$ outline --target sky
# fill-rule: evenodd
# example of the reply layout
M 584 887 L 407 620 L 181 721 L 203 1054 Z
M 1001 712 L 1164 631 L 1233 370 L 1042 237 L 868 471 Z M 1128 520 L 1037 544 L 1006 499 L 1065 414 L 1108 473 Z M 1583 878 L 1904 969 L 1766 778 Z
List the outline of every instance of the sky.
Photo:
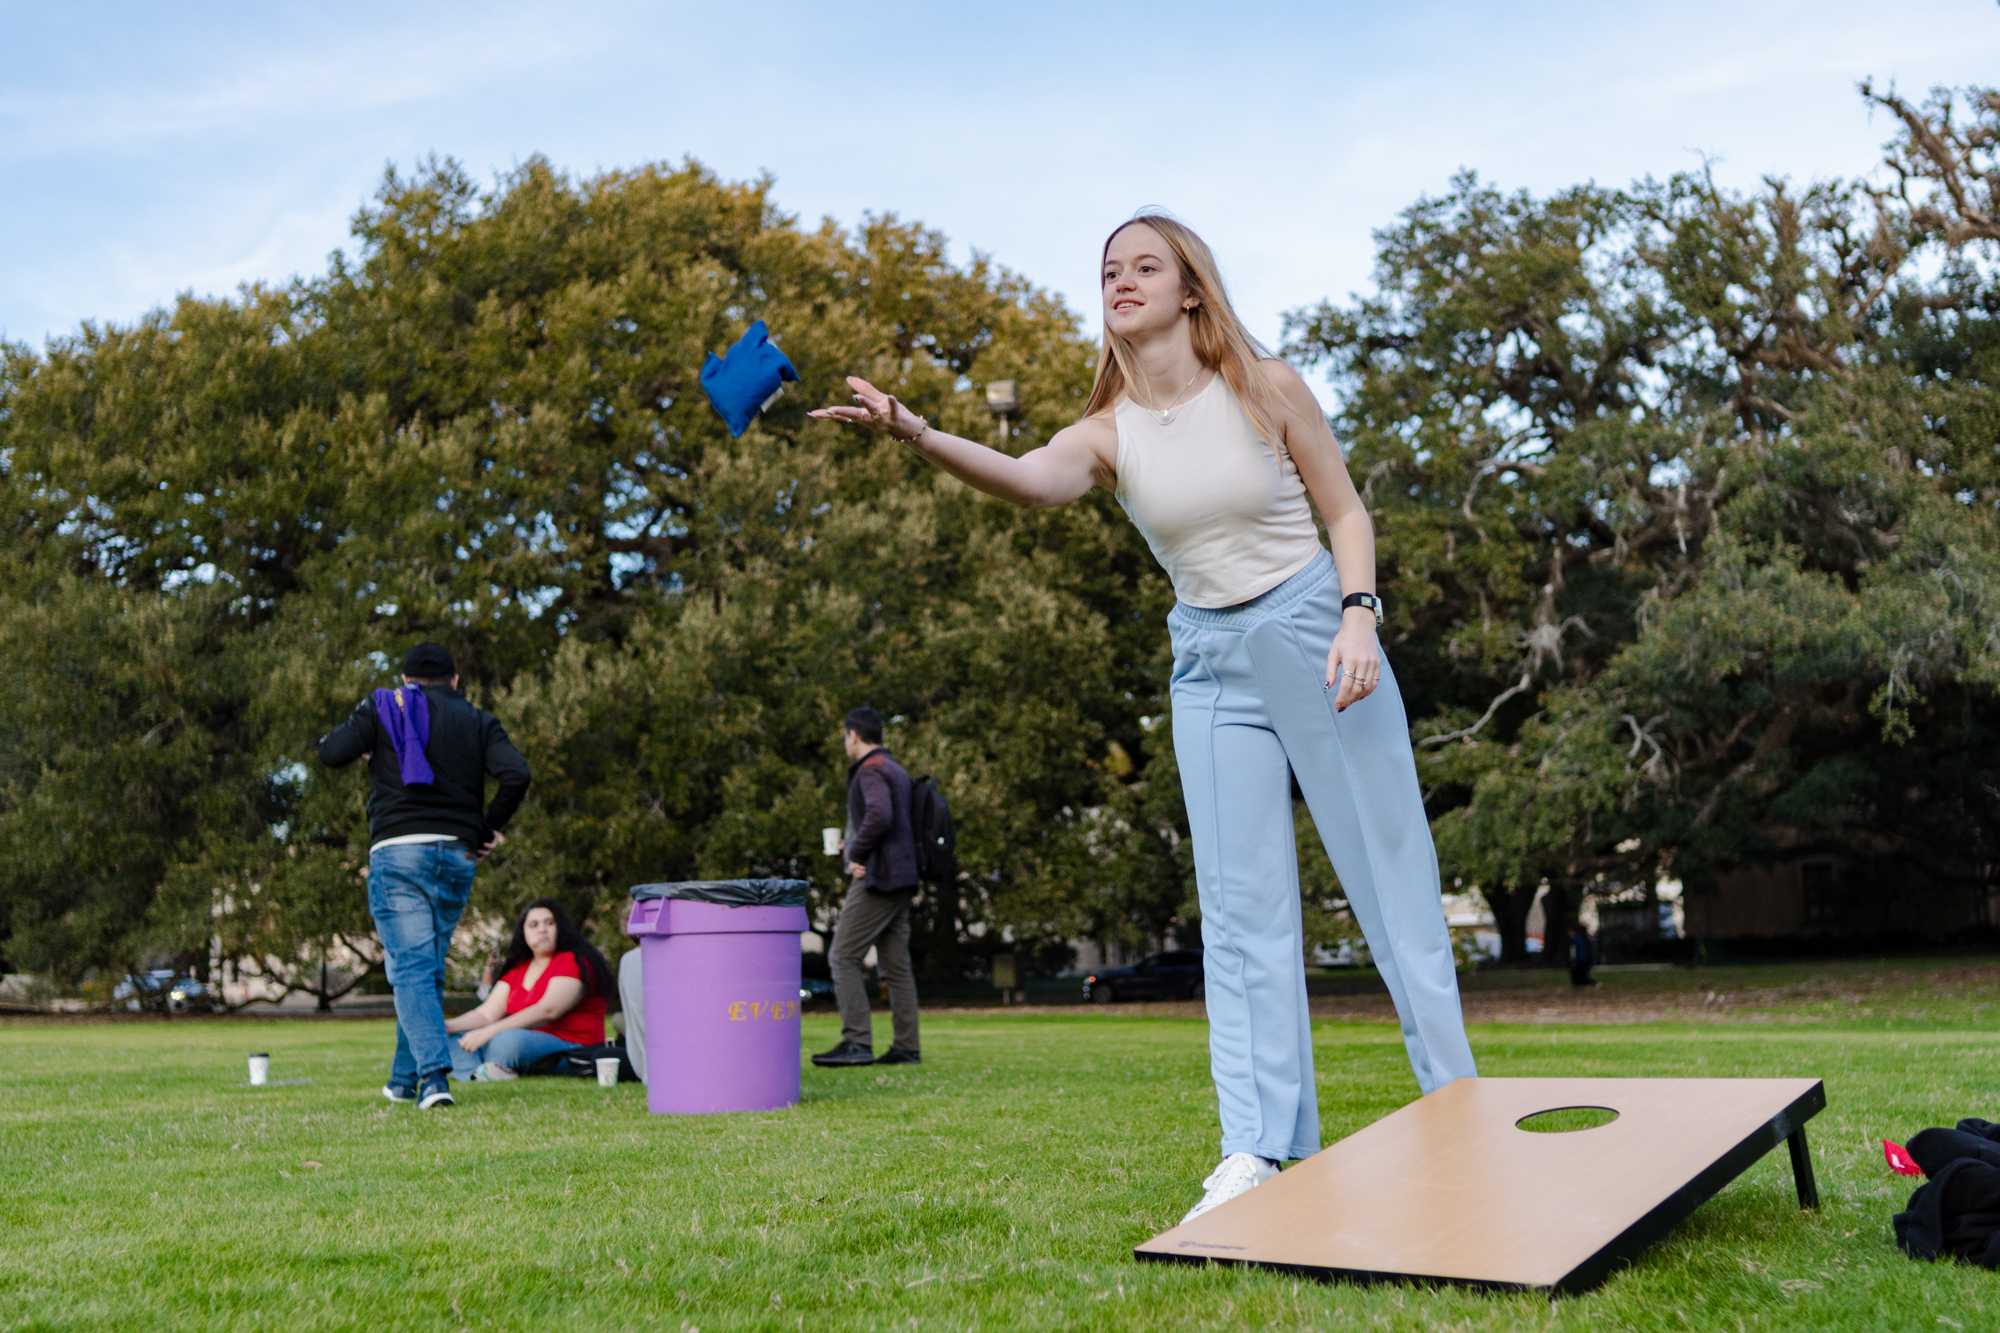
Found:
M 1545 193 L 1586 181 L 1612 186 L 1712 163 L 1725 185 L 1869 174 L 1895 127 L 1855 91 L 1865 77 L 1917 96 L 1938 85 L 2000 84 L 2000 7 L 1991 0 L 1731 0 L 1642 8 L 1560 0 L 1534 5 L 1295 3 L 1014 4 L 630 3 L 51 5 L 42 0 L 0 0 L 0 338 L 40 347 L 88 322 L 126 324 L 184 292 L 228 296 L 242 283 L 321 273 L 388 169 L 449 155 L 487 184 L 538 152 L 574 176 L 692 157 L 732 181 L 772 175 L 776 204 L 808 225 L 890 212 L 944 231 L 961 261 L 977 250 L 1062 296 L 1097 329 L 1096 256 L 1105 232 L 1140 206 L 1163 206 L 1207 236 L 1250 331 L 1275 346 L 1285 312 L 1369 289 L 1374 231 L 1466 167 L 1501 187 Z

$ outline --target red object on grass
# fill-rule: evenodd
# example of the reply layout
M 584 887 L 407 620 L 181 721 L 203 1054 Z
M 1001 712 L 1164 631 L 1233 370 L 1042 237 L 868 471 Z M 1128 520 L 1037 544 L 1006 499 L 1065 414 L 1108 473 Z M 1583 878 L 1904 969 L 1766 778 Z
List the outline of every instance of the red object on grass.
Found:
M 1884 1139 L 1883 1144 L 1884 1155 L 1891 1169 L 1898 1174 L 1913 1176 L 1922 1174 L 1921 1169 L 1912 1161 L 1903 1145 Z

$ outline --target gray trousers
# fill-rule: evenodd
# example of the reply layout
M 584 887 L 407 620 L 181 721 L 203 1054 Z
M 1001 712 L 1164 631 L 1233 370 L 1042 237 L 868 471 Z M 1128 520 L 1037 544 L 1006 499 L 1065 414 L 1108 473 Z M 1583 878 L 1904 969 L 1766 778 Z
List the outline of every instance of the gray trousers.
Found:
M 642 950 L 634 946 L 620 958 L 618 982 L 621 1004 L 622 1030 L 625 1038 L 627 1059 L 643 1084 L 647 1077 L 644 1037 L 644 1000 Z
M 843 1026 L 842 1041 L 873 1048 L 870 1008 L 862 962 L 870 946 L 877 950 L 879 972 L 888 989 L 892 1013 L 893 1049 L 914 1053 L 919 1051 L 918 999 L 909 949 L 912 892 L 881 893 L 856 885 L 849 890 L 839 915 L 829 955 L 830 968 Z

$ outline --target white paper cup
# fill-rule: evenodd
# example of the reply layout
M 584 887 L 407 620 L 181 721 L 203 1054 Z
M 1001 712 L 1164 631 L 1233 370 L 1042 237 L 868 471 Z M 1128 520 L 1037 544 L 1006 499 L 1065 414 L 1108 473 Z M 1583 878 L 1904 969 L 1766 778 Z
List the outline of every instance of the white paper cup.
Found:
M 595 1063 L 598 1085 L 603 1088 L 613 1088 L 617 1085 L 620 1069 L 620 1061 L 617 1057 L 598 1058 Z
M 251 1053 L 248 1057 L 248 1079 L 251 1086 L 264 1086 L 268 1080 L 270 1058 L 268 1053 Z
M 842 830 L 835 827 L 823 827 L 822 832 L 823 853 L 828 856 L 835 856 L 839 854 L 842 840 L 841 836 Z

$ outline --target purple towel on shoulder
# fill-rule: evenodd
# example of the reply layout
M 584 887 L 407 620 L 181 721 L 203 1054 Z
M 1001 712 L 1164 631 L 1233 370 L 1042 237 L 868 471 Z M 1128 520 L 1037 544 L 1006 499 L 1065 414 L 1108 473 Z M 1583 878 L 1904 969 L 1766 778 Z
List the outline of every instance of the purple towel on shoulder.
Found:
M 405 786 L 434 783 L 435 776 L 425 754 L 430 728 L 427 700 L 421 686 L 405 686 L 394 689 L 376 689 L 372 696 L 379 727 L 389 740 L 399 760 L 401 780 Z

